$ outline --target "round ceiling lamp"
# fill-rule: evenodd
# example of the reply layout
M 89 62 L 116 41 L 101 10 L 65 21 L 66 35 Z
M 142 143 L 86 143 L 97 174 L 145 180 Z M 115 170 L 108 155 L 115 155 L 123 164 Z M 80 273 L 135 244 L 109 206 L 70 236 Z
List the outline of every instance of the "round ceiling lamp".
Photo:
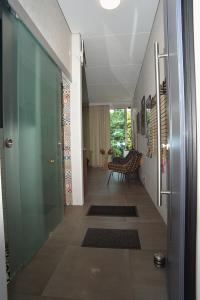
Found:
M 121 0 L 100 0 L 100 2 L 101 6 L 105 9 L 110 10 L 117 8 L 120 4 Z

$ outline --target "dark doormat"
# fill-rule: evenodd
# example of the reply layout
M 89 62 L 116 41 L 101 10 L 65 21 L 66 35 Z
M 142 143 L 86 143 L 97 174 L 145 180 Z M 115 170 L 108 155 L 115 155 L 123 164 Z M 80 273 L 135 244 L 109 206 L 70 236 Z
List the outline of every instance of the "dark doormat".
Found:
M 141 249 L 141 247 L 138 232 L 137 230 L 115 229 L 105 229 L 89 228 L 86 233 L 85 237 L 82 244 L 82 247 L 107 248 L 120 249 Z
M 138 214 L 136 206 L 105 206 L 91 205 L 89 209 L 87 215 L 90 216 L 109 216 L 130 217 L 138 217 Z

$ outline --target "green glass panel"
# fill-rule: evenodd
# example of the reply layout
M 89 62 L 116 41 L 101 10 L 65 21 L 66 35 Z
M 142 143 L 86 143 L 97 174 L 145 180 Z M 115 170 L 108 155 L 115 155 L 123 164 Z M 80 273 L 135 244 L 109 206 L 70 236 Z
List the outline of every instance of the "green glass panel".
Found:
M 19 122 L 18 113 L 17 84 L 17 21 L 14 16 L 10 14 L 7 10 L 2 9 L 2 72 L 3 104 L 3 127 L 4 141 L 11 138 L 13 142 L 12 148 L 4 147 L 5 169 L 5 177 L 6 179 L 4 183 L 6 194 L 4 207 L 5 211 L 4 217 L 6 218 L 5 223 L 7 224 L 6 229 L 7 230 L 6 235 L 9 248 L 9 255 L 10 269 L 12 276 L 23 265 L 23 241 L 21 215 L 20 184 L 19 157 L 19 130 L 18 126 Z
M 41 67 L 39 51 L 39 47 L 33 38 L 23 25 L 19 22 L 18 31 L 18 90 L 19 112 L 19 134 L 20 164 L 20 187 L 22 214 L 24 245 L 24 260 L 26 261 L 32 256 L 42 243 L 45 237 L 44 207 L 43 202 L 42 162 L 42 138 L 41 115 L 41 86 L 42 84 L 40 79 Z
M 11 14 L 5 10 L 2 21 L 3 57 L 3 121 L 4 139 L 9 138 L 13 139 L 13 147 L 5 148 L 6 202 L 7 231 L 10 254 L 10 264 L 12 276 L 28 262 L 46 240 L 50 233 L 60 221 L 63 213 L 62 155 L 60 142 L 61 130 L 61 72 L 45 51 L 25 26 Z
M 63 204 L 63 200 L 61 196 L 61 189 L 63 185 L 60 179 L 61 166 L 60 137 L 60 129 L 59 124 L 61 124 L 60 117 L 61 113 L 60 109 L 61 97 L 61 81 L 60 72 L 47 55 L 41 52 L 41 79 L 42 83 L 41 90 L 41 111 L 43 112 L 42 117 L 42 159 L 43 181 L 43 186 L 48 187 L 44 189 L 44 201 L 45 216 L 46 228 L 49 232 L 57 225 L 61 217 Z
M 21 197 L 25 256 L 24 260 L 27 261 L 32 257 L 61 219 L 63 203 L 60 194 L 62 184 L 59 180 L 60 167 L 59 136 L 59 125 L 57 116 L 60 112 L 59 103 L 61 99 L 61 75 L 59 70 L 47 54 L 23 25 L 19 22 L 18 43 L 18 90 L 19 112 L 19 138 L 20 160 L 20 175 Z

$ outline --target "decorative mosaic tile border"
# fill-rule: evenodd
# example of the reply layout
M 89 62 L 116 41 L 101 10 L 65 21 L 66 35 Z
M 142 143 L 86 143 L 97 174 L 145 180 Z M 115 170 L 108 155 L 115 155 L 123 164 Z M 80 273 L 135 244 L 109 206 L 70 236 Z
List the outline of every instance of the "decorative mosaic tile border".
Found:
M 63 85 L 63 113 L 62 117 L 63 137 L 63 143 L 64 147 L 63 151 L 64 155 L 64 169 L 65 189 L 65 204 L 67 205 L 71 205 L 72 203 L 72 181 L 71 160 L 71 132 L 70 105 L 70 85 L 64 82 Z

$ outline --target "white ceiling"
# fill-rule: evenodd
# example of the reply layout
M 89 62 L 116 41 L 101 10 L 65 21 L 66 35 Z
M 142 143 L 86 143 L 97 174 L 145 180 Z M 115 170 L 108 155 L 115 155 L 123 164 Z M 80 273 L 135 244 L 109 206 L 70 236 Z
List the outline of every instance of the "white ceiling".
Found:
M 89 101 L 93 103 L 130 103 L 133 96 L 146 49 L 149 37 L 159 0 L 121 0 L 121 4 L 116 10 L 106 10 L 101 7 L 98 0 L 58 0 L 68 23 L 73 33 L 80 33 L 84 40 L 87 64 L 86 69 L 86 73 Z

